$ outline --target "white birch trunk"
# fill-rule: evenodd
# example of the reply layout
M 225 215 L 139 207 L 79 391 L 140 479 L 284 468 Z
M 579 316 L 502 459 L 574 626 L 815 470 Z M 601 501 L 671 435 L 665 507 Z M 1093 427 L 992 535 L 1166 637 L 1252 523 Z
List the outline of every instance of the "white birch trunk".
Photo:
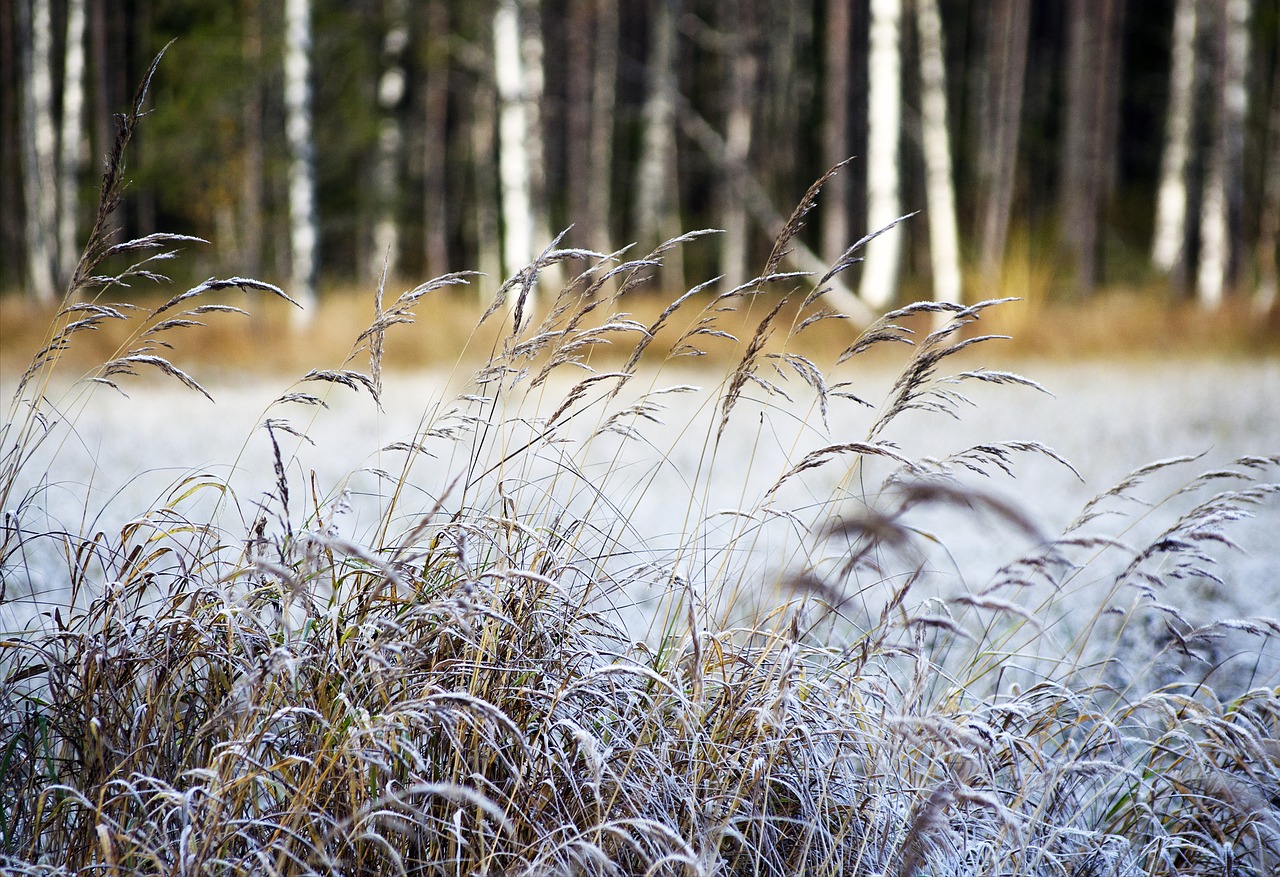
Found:
M 1211 156 L 1209 172 L 1203 195 L 1200 236 L 1200 257 L 1197 274 L 1197 299 L 1203 308 L 1214 309 L 1220 305 L 1224 295 L 1227 241 L 1225 185 L 1225 174 L 1220 155 Z
M 1221 10 L 1222 29 L 1219 58 L 1221 90 L 1218 96 L 1218 123 L 1211 152 L 1202 206 L 1200 259 L 1197 275 L 1197 299 L 1204 308 L 1214 309 L 1222 303 L 1231 275 L 1237 246 L 1238 222 L 1232 223 L 1233 208 L 1238 212 L 1243 128 L 1247 111 L 1247 93 L 1246 84 L 1249 37 L 1248 27 L 1252 3 L 1248 0 L 1226 0 Z
M 1186 237 L 1187 189 L 1187 168 L 1191 144 L 1191 129 L 1196 67 L 1197 0 L 1178 0 L 1175 13 L 1172 41 L 1169 102 L 1166 119 L 1166 135 L 1157 200 L 1152 249 L 1152 262 L 1158 271 L 1169 272 L 1181 261 Z
M 407 3 L 403 0 L 391 0 L 389 12 L 390 21 L 384 37 L 382 50 L 383 70 L 378 83 L 377 100 L 381 116 L 377 157 L 374 174 L 374 185 L 378 211 L 373 234 L 373 248 L 369 260 L 369 273 L 372 278 L 393 277 L 397 274 L 400 252 L 400 231 L 396 213 L 397 194 L 399 187 L 399 169 L 403 137 L 399 111 L 406 89 L 406 73 L 404 65 L 404 53 L 409 41 L 407 21 Z
M 676 25 L 672 0 L 660 0 L 653 14 L 651 54 L 648 63 L 648 92 L 644 106 L 644 121 L 642 150 L 637 172 L 634 218 L 634 234 L 644 252 L 650 251 L 663 240 L 679 234 L 673 200 L 675 192 L 675 118 L 676 106 L 675 57 Z
M 928 205 L 931 260 L 935 300 L 961 303 L 963 297 L 955 197 L 947 115 L 946 87 L 942 27 L 937 0 L 916 0 L 922 97 L 922 141 L 927 174 L 926 191 Z
M 869 67 L 867 177 L 867 216 L 868 232 L 883 228 L 901 215 L 899 188 L 899 143 L 901 127 L 901 0 L 871 0 L 871 13 L 868 63 Z M 883 308 L 893 300 L 896 290 L 901 243 L 900 233 L 895 228 L 867 244 L 859 292 L 862 299 L 872 307 Z
M 288 194 L 290 222 L 291 294 L 303 307 L 295 321 L 304 324 L 310 320 L 316 301 L 315 283 L 318 236 L 315 202 L 314 147 L 311 116 L 310 69 L 311 38 L 310 17 L 310 0 L 286 0 L 285 11 L 286 20 L 284 53 L 286 134 L 289 151 Z
M 674 139 L 675 91 L 673 66 L 675 34 L 670 1 L 660 0 L 653 13 L 651 49 L 647 67 L 648 91 L 643 108 L 643 130 L 641 155 L 638 163 L 633 223 L 635 227 L 634 234 L 644 248 L 650 248 L 659 242 L 661 217 L 671 188 L 669 160 Z
M 77 230 L 79 181 L 84 149 L 83 134 L 86 63 L 85 48 L 86 20 L 85 0 L 68 0 L 63 94 L 58 189 L 58 272 L 62 281 L 69 280 L 75 270 L 79 253 Z
M 520 37 L 519 9 L 515 0 L 499 0 L 493 18 L 495 77 L 499 107 L 498 154 L 502 231 L 502 268 L 504 275 L 511 276 L 529 264 L 535 256 L 533 245 L 530 156 L 527 147 L 529 128 L 528 112 L 523 90 L 526 83 Z
M 27 276 L 30 294 L 39 302 L 48 303 L 55 299 L 56 221 L 57 200 L 55 167 L 56 137 L 53 115 L 52 77 L 50 67 L 52 51 L 50 0 L 33 0 L 30 4 L 20 4 L 20 10 L 31 17 L 22 22 L 23 73 L 22 158 L 23 187 L 26 213 Z

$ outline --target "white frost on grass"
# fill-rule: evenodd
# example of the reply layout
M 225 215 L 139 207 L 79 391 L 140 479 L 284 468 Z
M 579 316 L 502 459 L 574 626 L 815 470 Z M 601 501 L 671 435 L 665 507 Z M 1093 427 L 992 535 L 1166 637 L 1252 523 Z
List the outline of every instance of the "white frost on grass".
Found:
M 378 449 L 414 437 L 426 409 L 448 399 L 444 375 L 428 372 L 389 376 L 382 413 L 365 397 L 334 386 L 326 394 L 330 410 L 296 405 L 268 409 L 281 384 L 250 381 L 212 385 L 216 405 L 177 386 L 134 387 L 128 400 L 104 391 L 91 398 L 66 439 L 43 449 L 57 455 L 25 470 L 32 499 L 21 512 L 29 531 L 117 534 L 134 516 L 167 503 L 184 477 L 205 472 L 231 483 L 237 502 L 224 504 L 215 522 L 231 534 L 248 532 L 263 496 L 274 484 L 271 446 L 262 421 L 286 415 L 315 445 L 277 431 L 290 478 L 294 516 L 314 508 L 313 483 L 323 505 L 349 489 L 352 509 L 341 521 L 345 538 L 365 539 L 383 517 L 388 490 L 374 469 L 396 478 L 405 455 Z M 1049 536 L 1059 533 L 1088 500 L 1146 462 L 1181 454 L 1204 454 L 1191 468 L 1153 479 L 1140 494 L 1154 503 L 1201 471 L 1225 465 L 1241 455 L 1280 453 L 1280 361 L 1221 362 L 1176 360 L 1162 363 L 1021 363 L 1016 370 L 1047 386 L 1055 397 L 1017 388 L 969 384 L 963 391 L 976 403 L 957 420 L 912 411 L 895 421 L 884 437 L 900 445 L 907 457 L 940 457 L 986 441 L 1035 440 L 1050 445 L 1077 468 L 1084 480 L 1047 458 L 1023 454 L 1014 463 L 1015 480 L 1001 475 L 974 482 L 1024 508 Z M 827 438 L 807 397 L 740 407 L 709 477 L 705 449 L 719 415 L 705 393 L 663 395 L 662 423 L 634 422 L 643 440 L 597 439 L 583 455 L 576 443 L 557 445 L 555 453 L 515 472 L 511 488 L 524 503 L 536 503 L 541 492 L 622 532 L 655 562 L 677 568 L 696 588 L 737 576 L 733 595 L 743 607 L 770 605 L 780 576 L 814 560 L 812 545 L 788 519 L 764 516 L 756 524 L 713 512 L 755 507 L 772 482 L 812 446 L 864 439 L 871 416 L 864 409 L 834 406 Z M 1246 551 L 1222 553 L 1225 588 L 1200 585 L 1181 596 L 1197 621 L 1276 612 L 1280 591 L 1280 513 L 1273 504 L 1230 532 Z M 914 524 L 942 539 L 941 550 L 928 558 L 933 591 L 947 597 L 983 586 L 994 570 L 1030 546 L 1026 538 L 980 514 L 947 508 L 913 518 Z M 0 629 L 21 627 L 65 595 L 63 547 L 48 539 L 24 557 L 34 600 L 14 600 L 13 581 Z M 403 528 L 445 492 L 463 465 L 466 443 L 434 443 L 441 458 L 419 460 L 408 482 L 412 494 L 401 506 Z M 838 463 L 796 480 L 778 507 L 800 512 L 829 496 L 849 470 Z M 711 530 L 746 532 L 734 553 L 682 552 L 683 534 L 701 518 Z M 1167 512 L 1147 522 L 1142 505 L 1128 502 L 1121 537 L 1136 544 L 1170 522 Z M 878 400 L 897 374 L 888 365 L 857 371 L 857 392 Z M 627 602 L 638 637 L 651 625 L 641 592 L 612 597 Z M 211 490 L 178 503 L 179 510 L 200 521 L 217 494 Z M 660 386 L 683 383 L 707 386 L 714 375 L 691 372 L 662 375 Z M 578 440 L 600 425 L 600 418 L 584 417 L 567 432 Z M 527 399 L 514 415 L 550 414 Z M 557 404 L 567 388 L 556 385 L 541 398 Z M 563 482 L 568 465 L 582 474 L 569 491 Z M 877 612 L 876 596 L 860 594 L 866 614 Z M 601 487 L 611 509 L 605 511 L 594 488 Z

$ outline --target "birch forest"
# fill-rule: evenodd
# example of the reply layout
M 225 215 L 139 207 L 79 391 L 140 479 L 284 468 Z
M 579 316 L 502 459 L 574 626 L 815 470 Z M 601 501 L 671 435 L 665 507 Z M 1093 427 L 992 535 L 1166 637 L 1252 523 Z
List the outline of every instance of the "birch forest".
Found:
M 1045 267 L 1053 296 L 1069 302 L 1124 284 L 1210 307 L 1246 299 L 1263 311 L 1275 305 L 1280 204 L 1280 0 L 466 0 L 15 0 L 0 11 L 0 290 L 47 301 L 60 297 L 93 217 L 102 164 L 121 113 L 155 56 L 165 51 L 128 158 L 129 186 L 117 220 L 124 238 L 161 230 L 207 238 L 183 259 L 193 273 L 262 276 L 303 299 L 344 289 L 471 269 L 508 277 L 565 232 L 563 243 L 610 252 L 633 243 L 643 250 L 683 231 L 714 227 L 725 232 L 670 256 L 661 285 L 680 290 L 713 275 L 735 284 L 759 270 L 780 227 L 815 178 L 841 164 L 788 254 L 787 270 L 820 271 L 864 235 L 918 212 L 872 241 L 837 305 L 864 317 L 910 297 L 962 301 L 1004 294 L 1011 253 Z

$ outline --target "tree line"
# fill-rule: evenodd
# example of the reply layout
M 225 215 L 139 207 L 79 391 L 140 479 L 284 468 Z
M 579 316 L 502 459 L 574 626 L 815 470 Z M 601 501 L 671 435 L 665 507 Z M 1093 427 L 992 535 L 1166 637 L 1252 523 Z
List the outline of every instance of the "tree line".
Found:
M 161 230 L 200 235 L 213 243 L 192 253 L 197 272 L 261 275 L 308 299 L 316 287 L 429 276 L 467 268 L 508 277 L 570 227 L 562 243 L 610 252 L 633 242 L 644 251 L 686 230 L 715 226 L 726 233 L 666 254 L 663 282 L 673 288 L 715 274 L 731 285 L 752 276 L 795 203 L 818 176 L 844 161 L 788 253 L 792 268 L 812 272 L 839 259 L 856 239 L 916 210 L 924 213 L 869 242 L 856 289 L 838 289 L 837 305 L 867 314 L 908 293 L 954 300 L 992 295 L 1013 247 L 1052 267 L 1056 295 L 1085 298 L 1101 284 L 1168 279 L 1172 297 L 1193 296 L 1213 307 L 1232 294 L 1274 304 L 1280 203 L 1280 0 L 615 0 L 230 0 L 15 0 L 0 17 L 0 287 L 51 300 L 69 275 L 94 208 L 95 188 L 114 124 L 155 55 L 172 41 L 153 84 L 150 115 L 135 136 L 119 235 L 135 236 Z

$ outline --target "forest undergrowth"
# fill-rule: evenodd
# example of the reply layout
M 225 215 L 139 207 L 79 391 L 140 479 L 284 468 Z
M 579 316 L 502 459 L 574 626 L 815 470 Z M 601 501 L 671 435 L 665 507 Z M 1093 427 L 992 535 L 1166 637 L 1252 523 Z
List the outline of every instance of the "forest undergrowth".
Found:
M 145 310 L 115 301 L 118 288 L 150 280 L 186 237 L 161 233 L 113 245 L 107 231 L 121 194 L 124 148 L 140 114 L 145 82 L 108 161 L 98 219 L 49 338 L 20 379 L 0 430 L 0 604 L 35 606 L 25 626 L 0 632 L 0 867 L 10 874 L 517 874 L 1036 875 L 1271 875 L 1280 865 L 1280 623 L 1270 617 L 1192 622 L 1170 598 L 1188 583 L 1223 583 L 1213 562 L 1255 509 L 1276 503 L 1277 449 L 1200 473 L 1193 457 L 1152 462 L 1087 504 L 1062 534 L 1051 535 L 987 482 L 1031 455 L 1069 463 L 1037 440 L 993 442 L 931 456 L 906 454 L 894 431 L 908 417 L 931 416 L 940 439 L 966 407 L 965 386 L 1006 384 L 1011 393 L 1041 391 L 1028 377 L 966 364 L 990 341 L 982 321 L 1001 302 L 914 304 L 886 314 L 825 362 L 794 352 L 794 339 L 840 316 L 823 305 L 826 284 L 857 265 L 862 240 L 820 279 L 778 271 L 826 176 L 804 196 L 759 277 L 728 292 L 695 286 L 643 324 L 626 313 L 628 298 L 650 283 L 665 254 L 708 233 L 690 232 L 640 258 L 554 246 L 497 289 L 481 325 L 505 325 L 463 393 L 425 403 L 419 429 L 381 449 L 375 519 L 354 532 L 343 519 L 354 498 L 293 465 L 330 393 L 362 393 L 374 418 L 384 398 L 383 350 L 442 290 L 480 278 L 448 274 L 392 298 L 377 289 L 371 320 L 341 367 L 313 369 L 283 391 L 261 418 L 275 478 L 249 487 L 198 470 L 116 531 L 40 525 L 47 476 L 30 468 L 67 437 L 89 392 L 147 391 L 134 377 L 156 371 L 200 394 L 206 387 L 172 361 L 178 334 L 244 313 L 220 297 L 236 289 L 287 298 L 283 290 L 245 277 L 206 281 Z M 919 514 L 942 507 L 985 522 L 973 533 L 1013 531 L 1027 547 L 986 581 L 954 586 L 933 559 L 950 536 L 923 528 Z M 694 461 L 663 533 L 639 531 L 628 506 L 679 447 Z M 65 350 L 108 320 L 129 324 L 128 342 L 78 383 L 58 379 Z M 858 362 L 884 348 L 901 350 L 901 373 L 882 398 L 866 397 Z M 664 378 L 710 347 L 735 352 L 708 390 Z M 705 419 L 697 430 L 659 423 L 672 395 L 701 394 Z M 756 551 L 777 527 L 797 535 L 804 549 L 761 572 Z M 793 432 L 785 469 L 755 473 L 749 448 Z M 32 589 L 31 564 L 54 557 L 64 578 L 55 601 Z M 831 435 L 826 426 L 836 405 L 866 412 L 861 435 Z M 540 273 L 554 263 L 577 275 L 544 304 L 535 304 Z M 704 489 L 723 470 L 744 473 L 736 507 Z M 652 596 L 641 630 L 628 610 L 639 592 Z M 729 313 L 752 329 L 738 338 L 723 328 Z

